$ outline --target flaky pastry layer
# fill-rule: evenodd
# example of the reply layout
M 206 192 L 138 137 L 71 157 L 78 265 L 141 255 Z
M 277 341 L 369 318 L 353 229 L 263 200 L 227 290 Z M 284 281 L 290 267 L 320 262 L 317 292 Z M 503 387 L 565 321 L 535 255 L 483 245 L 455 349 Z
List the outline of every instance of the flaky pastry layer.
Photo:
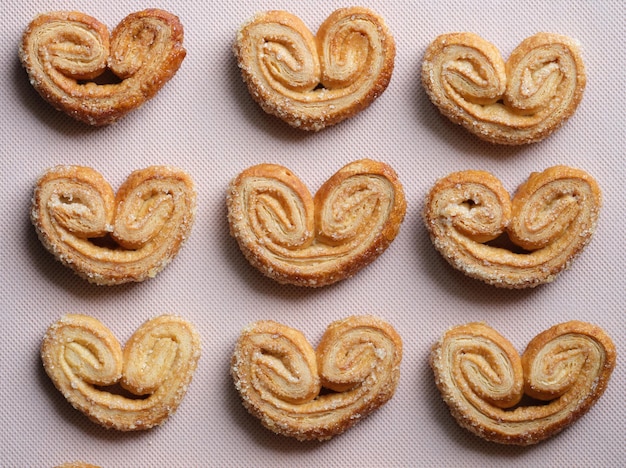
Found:
M 372 262 L 383 253 L 398 233 L 406 211 L 406 203 L 402 186 L 395 172 L 385 163 L 364 159 L 347 164 L 322 185 L 313 198 L 303 183 L 287 168 L 272 164 L 261 164 L 246 169 L 230 183 L 227 197 L 228 219 L 231 233 L 249 262 L 267 276 L 281 283 L 312 287 L 326 286 L 349 277 Z
M 201 354 L 201 343 L 199 334 L 191 323 L 177 316 L 165 315 L 148 320 L 132 334 L 123 349 L 111 331 L 98 320 L 87 315 L 69 314 L 63 316 L 48 328 L 41 346 L 41 355 L 44 368 L 56 387 L 74 408 L 80 411 L 101 426 L 122 431 L 144 430 L 162 424 L 178 407 L 187 390 Z M 121 386 L 118 392 L 110 389 L 116 384 Z M 129 393 L 125 396 L 122 389 Z
M 532 338 L 521 358 L 510 342 L 484 323 L 471 323 L 454 327 L 447 331 L 432 348 L 430 362 L 435 378 L 435 382 L 453 416 L 461 426 L 482 438 L 497 443 L 515 445 L 532 445 L 553 436 L 583 416 L 598 400 L 605 391 L 616 362 L 616 352 L 614 344 L 606 332 L 597 326 L 579 321 L 571 321 L 556 325 Z
M 183 44 L 183 26 L 175 15 L 159 9 L 149 9 L 128 15 L 110 34 L 107 27 L 94 18 L 83 13 L 72 11 L 60 11 L 41 14 L 35 17 L 24 32 L 19 51 L 19 57 L 30 78 L 30 82 L 43 98 L 58 110 L 62 111 L 74 118 L 91 125 L 105 125 L 113 123 L 154 96 L 177 72 L 186 54 Z M 106 71 L 111 72 L 112 78 L 101 78 Z
M 169 264 L 191 232 L 196 210 L 196 191 L 191 177 L 180 169 L 168 166 L 153 166 L 133 172 L 115 194 L 104 178 L 93 169 L 81 166 L 56 166 L 45 171 L 36 182 L 31 209 L 31 220 L 43 245 L 62 263 L 90 282 L 101 285 L 112 285 L 130 282 L 138 282 L 153 277 Z
M 231 373 L 244 405 L 250 413 L 260 419 L 265 427 L 278 434 L 302 440 L 325 440 L 342 433 L 392 398 L 399 380 L 402 355 L 402 340 L 390 324 L 374 316 L 353 316 L 331 323 L 315 351 L 300 331 L 272 321 L 261 321 L 250 324 L 242 332 L 237 342 L 232 360 Z M 323 387 L 332 392 L 320 393 Z
M 575 40 L 558 34 L 540 32 L 524 40 L 512 53 L 506 63 L 495 46 L 473 33 L 461 32 L 441 35 L 430 44 L 425 53 L 422 66 L 422 82 L 427 94 L 443 115 L 484 140 L 497 144 L 516 145 L 540 141 L 558 129 L 574 112 L 581 101 L 586 83 L 586 75 L 579 45 Z
M 308 130 L 317 131 L 346 119 L 366 108 L 386 90 L 392 75 L 395 57 L 395 41 L 383 19 L 373 11 L 360 7 L 350 7 L 336 10 L 322 23 L 315 37 L 299 18 L 285 11 L 267 11 L 258 13 L 238 29 L 234 48 L 234 52 L 244 80 L 253 99 L 268 113 L 278 117 L 293 127 Z
M 520 186 L 512 200 L 500 181 L 488 172 L 471 170 L 456 172 L 438 180 L 428 194 L 423 213 L 425 223 L 434 246 L 451 265 L 467 275 L 495 286 L 506 288 L 527 288 L 553 281 L 573 260 L 589 242 L 595 230 L 601 206 L 601 191 L 595 179 L 583 170 L 562 166 L 554 166 L 540 173 L 532 173 L 528 180 Z M 504 232 L 516 247 L 500 246 L 487 243 L 500 237 Z

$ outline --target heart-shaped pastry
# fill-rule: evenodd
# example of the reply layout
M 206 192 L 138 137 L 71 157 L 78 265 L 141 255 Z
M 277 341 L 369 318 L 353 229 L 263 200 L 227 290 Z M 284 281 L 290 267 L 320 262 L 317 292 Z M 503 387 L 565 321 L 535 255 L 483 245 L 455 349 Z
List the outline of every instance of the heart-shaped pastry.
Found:
M 473 33 L 452 33 L 439 36 L 430 44 L 425 53 L 422 70 L 422 82 L 431 100 L 446 117 L 483 139 L 495 143 L 513 145 L 536 142 L 545 138 L 557 129 L 573 114 L 582 98 L 586 82 L 585 70 L 578 43 L 572 39 L 565 36 L 549 33 L 538 33 L 526 39 L 514 50 L 505 64 L 498 50 L 495 46 Z
M 385 163 L 364 159 L 346 165 L 324 183 L 313 198 L 304 184 L 285 167 L 271 164 L 262 164 L 248 168 L 231 182 L 227 196 L 228 218 L 231 234 L 237 241 L 245 257 L 265 275 L 279 282 L 312 287 L 324 286 L 349 277 L 381 255 L 398 234 L 406 209 L 403 189 L 394 171 Z
M 200 337 L 192 324 L 177 316 L 165 315 L 148 320 L 130 337 L 123 350 L 112 332 L 95 318 L 84 315 L 69 314 L 62 317 L 48 328 L 41 346 L 41 354 L 44 368 L 56 387 L 74 407 L 102 426 L 123 431 L 143 430 L 161 424 L 177 409 L 189 386 L 201 354 Z M 124 391 L 131 393 L 125 396 Z
M 130 14 L 115 28 L 110 37 L 107 27 L 94 18 L 83 13 L 62 11 L 41 14 L 34 18 L 24 33 L 19 51 L 19 57 L 29 76 L 31 83 L 43 98 L 53 106 L 74 118 L 91 125 L 106 125 L 114 122 L 155 95 L 167 81 L 173 77 L 187 53 L 183 47 L 183 28 L 178 18 L 172 14 L 161 10 L 149 9 Z M 97 80 L 107 69 L 115 76 L 105 79 Z
M 79 166 L 58 166 L 47 170 L 37 181 L 32 202 L 31 220 L 43 245 L 61 262 L 92 283 L 107 285 L 141 281 L 156 275 L 174 258 L 189 235 L 195 218 L 196 194 L 192 178 L 182 170 L 167 166 L 153 166 L 133 172 L 123 184 L 115 195 L 111 187 L 101 175 L 91 168 Z
M 325 440 L 343 432 L 391 399 L 399 382 L 402 353 L 402 340 L 390 324 L 378 318 L 370 316 L 353 316 L 330 324 L 315 351 L 300 331 L 272 321 L 262 321 L 251 324 L 242 331 L 233 354 L 231 370 L 235 385 L 241 396 L 243 404 L 251 414 L 259 418 L 265 427 L 276 433 L 301 440 Z M 322 387 L 332 391 L 320 394 Z
M 467 275 L 498 287 L 511 288 L 526 288 L 549 282 L 565 269 L 590 241 L 595 229 L 601 205 L 601 193 L 597 182 L 585 171 L 565 166 L 554 166 L 541 173 L 532 173 L 528 180 L 520 186 L 512 200 L 500 181 L 488 172 L 470 170 L 453 173 L 437 181 L 428 195 L 424 210 L 424 219 L 434 246 L 451 265 Z M 506 246 L 506 242 L 497 245 L 497 239 L 506 231 L 509 240 L 518 248 Z M 486 243 L 496 239 L 495 245 Z
M 326 19 L 314 36 L 299 18 L 285 11 L 273 11 L 261 12 L 241 26 L 237 34 L 234 50 L 243 78 L 253 99 L 268 113 L 276 116 L 296 128 L 317 131 L 346 119 L 366 108 L 385 91 L 391 78 L 395 56 L 395 42 L 383 19 L 371 10 L 360 7 L 350 7 L 337 10 Z
M 430 357 L 436 384 L 455 419 L 462 427 L 487 440 L 503 444 L 522 445 L 534 444 L 554 435 L 583 416 L 605 391 L 616 362 L 616 349 L 610 337 L 599 327 L 579 321 L 571 321 L 556 325 L 536 336 L 529 344 L 521 357 L 510 342 L 484 323 L 471 323 L 450 328 L 433 347 Z M 532 401 L 522 400 L 523 396 Z

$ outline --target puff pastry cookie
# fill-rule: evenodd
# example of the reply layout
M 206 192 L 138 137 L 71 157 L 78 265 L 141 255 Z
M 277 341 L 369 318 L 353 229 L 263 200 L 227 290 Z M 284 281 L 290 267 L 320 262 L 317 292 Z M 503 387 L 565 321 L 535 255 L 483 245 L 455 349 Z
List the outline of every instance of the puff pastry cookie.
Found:
M 423 60 L 422 71 L 422 83 L 432 102 L 438 107 L 442 114 L 484 140 L 499 144 L 516 145 L 540 141 L 555 131 L 574 113 L 582 98 L 586 82 L 586 75 L 579 45 L 575 40 L 558 34 L 540 32 L 524 40 L 512 53 L 506 63 L 495 46 L 473 33 L 462 32 L 440 35 L 428 46 Z
M 395 42 L 384 20 L 373 11 L 360 7 L 350 7 L 337 10 L 326 19 L 314 36 L 299 18 L 285 11 L 271 11 L 261 12 L 241 26 L 237 34 L 234 50 L 243 78 L 253 99 L 268 113 L 278 117 L 293 127 L 316 131 L 337 123 L 363 110 L 385 91 L 392 76 L 395 56 Z
M 452 266 L 469 276 L 493 285 L 506 288 L 526 288 L 549 282 L 565 269 L 589 242 L 595 229 L 601 205 L 601 192 L 595 179 L 585 171 L 565 166 L 554 166 L 540 173 L 532 173 L 528 180 L 520 186 L 512 200 L 500 181 L 488 172 L 470 170 L 453 173 L 437 181 L 428 195 L 424 210 L 424 219 L 434 246 Z M 518 248 L 500 247 L 487 243 L 505 232 Z
M 19 57 L 29 76 L 31 83 L 41 96 L 53 106 L 74 118 L 91 125 L 102 125 L 111 124 L 155 95 L 167 81 L 171 79 L 179 68 L 186 54 L 183 44 L 183 27 L 178 18 L 169 12 L 156 9 L 149 9 L 128 15 L 110 34 L 107 27 L 94 18 L 83 13 L 71 11 L 61 11 L 42 14 L 35 17 L 24 32 L 19 51 Z M 107 70 L 112 74 L 112 78 L 102 78 Z
M 232 360 L 231 373 L 244 405 L 250 413 L 260 419 L 264 426 L 275 433 L 301 440 L 325 440 L 343 432 L 391 399 L 398 384 L 402 354 L 402 340 L 390 324 L 373 316 L 353 316 L 330 324 L 315 351 L 300 331 L 272 321 L 262 321 L 251 324 L 243 330 L 236 345 Z M 320 393 L 323 386 L 332 392 Z
M 56 166 L 45 171 L 37 181 L 32 202 L 31 220 L 43 245 L 61 262 L 92 283 L 103 285 L 114 285 L 133 281 L 138 282 L 155 276 L 174 258 L 190 233 L 195 216 L 196 194 L 192 179 L 185 171 L 167 166 L 153 166 L 133 172 L 115 194 L 104 178 L 93 169 L 81 166 Z
M 96 319 L 85 315 L 69 314 L 62 317 L 48 328 L 41 346 L 41 355 L 44 367 L 56 387 L 73 406 L 101 426 L 122 431 L 133 431 L 147 429 L 163 423 L 178 407 L 187 390 L 201 354 L 201 344 L 199 335 L 192 324 L 177 316 L 165 315 L 148 320 L 134 332 L 123 349 L 111 331 Z M 122 390 L 114 391 L 111 387 L 119 383 L 124 391 L 130 392 L 127 397 Z
M 360 160 L 348 164 L 326 181 L 313 198 L 301 181 L 287 168 L 272 164 L 262 164 L 246 169 L 231 182 L 227 196 L 228 218 L 231 233 L 249 262 L 267 276 L 279 282 L 301 286 L 318 287 L 328 285 L 351 276 L 381 255 L 398 234 L 406 209 L 403 189 L 394 171 L 385 163 L 369 160 Z
M 616 362 L 616 349 L 610 337 L 598 326 L 579 321 L 572 321 L 556 325 L 541 333 L 531 340 L 521 358 L 510 342 L 484 323 L 471 323 L 450 328 L 433 347 L 430 358 L 436 384 L 452 414 L 460 425 L 480 437 L 493 442 L 516 445 L 530 445 L 551 437 L 583 416 L 597 401 L 605 391 Z M 524 394 L 529 401 L 522 400 Z

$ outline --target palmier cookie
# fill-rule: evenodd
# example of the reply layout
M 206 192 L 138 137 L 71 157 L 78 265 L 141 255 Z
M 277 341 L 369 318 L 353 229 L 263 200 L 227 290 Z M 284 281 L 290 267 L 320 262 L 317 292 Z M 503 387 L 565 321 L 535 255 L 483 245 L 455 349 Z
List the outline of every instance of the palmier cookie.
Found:
M 601 205 L 600 189 L 594 178 L 583 170 L 562 166 L 554 166 L 540 173 L 532 173 L 528 180 L 520 186 L 512 200 L 500 181 L 489 172 L 469 170 L 453 173 L 437 181 L 428 195 L 424 210 L 424 220 L 434 246 L 451 265 L 467 275 L 495 286 L 507 288 L 526 288 L 549 282 L 568 266 L 589 242 L 595 230 Z M 487 243 L 500 237 L 504 232 L 516 247 L 500 246 Z
M 102 125 L 111 124 L 155 95 L 167 81 L 171 79 L 179 68 L 186 54 L 183 44 L 183 27 L 178 18 L 169 12 L 156 9 L 148 9 L 128 15 L 115 29 L 110 36 L 107 27 L 94 18 L 83 13 L 71 11 L 61 11 L 42 14 L 35 17 L 24 32 L 19 51 L 19 57 L 29 76 L 31 83 L 43 98 L 57 109 L 76 119 L 91 125 Z M 114 76 L 106 79 L 105 71 Z
M 32 202 L 31 220 L 42 243 L 61 263 L 71 268 L 80 276 L 95 284 L 112 285 L 129 282 L 138 282 L 155 276 L 174 258 L 190 233 L 195 216 L 196 192 L 191 176 L 180 169 L 167 166 L 153 166 L 133 172 L 115 194 L 104 178 L 92 168 L 79 166 L 57 166 L 45 171 L 37 181 Z
M 134 332 L 123 349 L 111 331 L 95 318 L 84 315 L 67 314 L 62 317 L 48 328 L 41 347 L 41 354 L 44 368 L 56 387 L 74 408 L 80 411 L 101 426 L 122 431 L 133 431 L 147 429 L 163 423 L 178 407 L 187 390 L 201 354 L 200 337 L 192 324 L 178 316 L 164 315 L 148 320 Z M 122 386 L 119 392 L 110 389 L 116 384 Z
M 402 340 L 390 324 L 378 318 L 370 316 L 353 316 L 330 324 L 315 351 L 300 331 L 272 321 L 260 321 L 249 325 L 242 331 L 233 354 L 231 370 L 235 385 L 247 410 L 259 419 L 264 426 L 275 433 L 301 440 L 325 440 L 341 433 L 358 422 L 392 398 L 399 380 L 402 355 Z M 332 391 L 320 394 L 322 387 Z
M 227 196 L 228 218 L 231 233 L 249 262 L 267 276 L 279 282 L 301 286 L 318 287 L 331 284 L 351 276 L 381 255 L 398 234 L 406 209 L 403 189 L 395 172 L 387 164 L 366 159 L 349 163 L 324 183 L 313 198 L 303 183 L 287 168 L 272 164 L 262 164 L 246 169 L 231 182 Z
M 521 357 L 510 342 L 484 323 L 471 323 L 454 327 L 447 331 L 433 347 L 430 356 L 430 363 L 435 375 L 435 382 L 453 416 L 461 426 L 484 439 L 502 444 L 521 445 L 535 444 L 554 435 L 583 416 L 598 400 L 605 391 L 616 362 L 616 349 L 610 337 L 600 327 L 579 321 L 571 321 L 556 325 L 534 337 Z
M 439 36 L 428 47 L 424 56 L 422 68 L 422 83 L 429 97 L 444 115 L 482 139 L 497 144 L 516 145 L 540 141 L 550 135 L 572 115 L 581 101 L 586 82 L 586 75 L 579 45 L 575 40 L 562 35 L 541 32 L 524 40 L 512 53 L 505 64 L 496 46 L 472 33 L 452 33 Z
M 386 90 L 392 75 L 395 56 L 395 42 L 389 29 L 382 18 L 371 10 L 360 7 L 350 7 L 336 10 L 322 23 L 315 37 L 299 18 L 285 11 L 268 11 L 258 13 L 238 30 L 234 47 L 235 55 L 244 80 L 253 99 L 268 113 L 274 115 L 296 128 L 317 131 L 346 119 L 366 108 Z

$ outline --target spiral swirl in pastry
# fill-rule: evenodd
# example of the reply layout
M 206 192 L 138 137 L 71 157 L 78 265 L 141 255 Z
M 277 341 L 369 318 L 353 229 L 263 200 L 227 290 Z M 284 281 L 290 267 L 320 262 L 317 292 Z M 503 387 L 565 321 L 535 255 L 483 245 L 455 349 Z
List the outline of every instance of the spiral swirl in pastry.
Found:
M 432 101 L 446 117 L 483 139 L 493 143 L 515 145 L 535 142 L 544 139 L 558 128 L 573 114 L 582 98 L 586 82 L 585 70 L 579 47 L 576 41 L 565 36 L 541 32 L 526 39 L 514 50 L 505 64 L 497 48 L 473 33 L 452 33 L 439 36 L 427 47 L 422 68 L 422 81 L 426 91 Z
M 251 324 L 243 330 L 236 345 L 232 360 L 231 373 L 244 405 L 250 413 L 260 419 L 265 427 L 276 433 L 302 440 L 325 440 L 341 433 L 385 403 L 393 396 L 399 380 L 402 355 L 402 340 L 390 324 L 373 316 L 353 316 L 330 324 L 315 351 L 301 332 L 273 321 L 261 321 Z M 332 391 L 320 394 L 322 386 Z
M 337 10 L 326 19 L 315 37 L 299 18 L 285 11 L 270 11 L 258 13 L 241 27 L 237 34 L 234 50 L 243 78 L 253 99 L 268 113 L 278 117 L 292 126 L 300 129 L 317 131 L 346 119 L 366 108 L 386 90 L 393 71 L 395 55 L 395 42 L 383 19 L 371 10 L 360 7 L 350 7 Z
M 500 181 L 488 172 L 471 170 L 453 173 L 437 181 L 427 197 L 424 213 L 424 219 L 434 246 L 451 265 L 467 275 L 493 285 L 506 288 L 526 288 L 552 281 L 558 273 L 565 269 L 589 242 L 595 229 L 601 205 L 601 193 L 596 181 L 585 171 L 564 166 L 554 166 L 541 173 L 533 173 L 526 182 L 519 187 L 512 201 Z M 509 239 L 524 251 L 518 252 L 486 243 L 500 236 L 505 230 Z
M 174 258 L 190 233 L 195 216 L 196 194 L 193 182 L 188 174 L 179 169 L 167 166 L 153 166 L 133 172 L 114 195 L 112 188 L 101 175 L 91 168 L 79 166 L 57 166 L 44 172 L 35 186 L 31 215 L 31 220 L 43 245 L 61 262 L 92 283 L 107 285 L 142 281 L 157 274 Z
M 84 315 L 67 314 L 62 317 L 48 328 L 41 347 L 41 354 L 44 368 L 56 387 L 75 408 L 103 427 L 126 431 L 144 430 L 163 423 L 178 407 L 187 390 L 201 354 L 200 337 L 192 324 L 177 316 L 165 315 L 148 320 L 128 340 L 123 350 L 112 332 L 97 319 Z M 120 383 L 120 392 L 109 387 Z M 131 393 L 126 396 L 121 389 Z
M 534 444 L 554 435 L 583 416 L 604 393 L 616 362 L 616 349 L 610 337 L 599 327 L 579 321 L 571 321 L 556 325 L 538 335 L 530 342 L 521 358 L 510 342 L 484 323 L 471 323 L 452 328 L 433 346 L 430 358 L 436 384 L 455 419 L 462 427 L 487 440 L 503 444 L 522 445 Z M 521 400 L 524 395 L 532 401 Z
M 227 198 L 230 229 L 246 258 L 265 275 L 281 283 L 288 283 L 300 286 L 318 287 L 327 285 L 349 277 L 381 255 L 397 235 L 406 211 L 406 204 L 402 187 L 394 171 L 387 164 L 370 160 L 359 160 L 346 165 L 324 183 L 313 198 L 302 182 L 286 168 L 271 164 L 262 164 L 248 168 L 231 182 Z
M 149 9 L 130 14 L 116 27 L 110 37 L 107 27 L 94 18 L 82 13 L 64 11 L 41 14 L 34 18 L 24 33 L 19 51 L 19 57 L 29 76 L 31 83 L 43 98 L 56 108 L 76 119 L 91 125 L 106 125 L 114 122 L 155 95 L 167 81 L 173 77 L 187 53 L 183 47 L 183 28 L 178 18 L 172 14 L 161 10 Z M 116 77 L 104 83 L 96 81 L 107 69 Z

